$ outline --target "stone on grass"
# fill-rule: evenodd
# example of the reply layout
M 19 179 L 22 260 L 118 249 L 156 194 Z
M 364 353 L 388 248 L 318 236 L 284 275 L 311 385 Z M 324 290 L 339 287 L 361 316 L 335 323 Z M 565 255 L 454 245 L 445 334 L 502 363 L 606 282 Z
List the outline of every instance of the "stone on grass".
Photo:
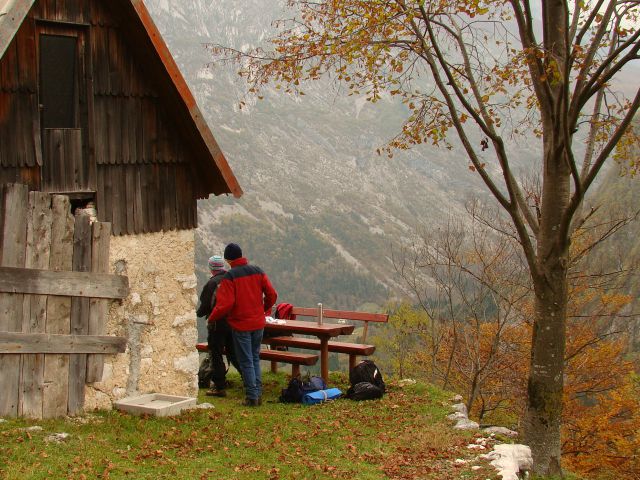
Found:
M 406 379 L 402 379 L 397 382 L 398 386 L 403 387 L 408 385 L 412 385 L 416 384 L 416 380 L 407 378 Z
M 470 420 L 467 418 L 460 418 L 456 424 L 453 428 L 459 430 L 472 430 L 479 429 L 479 425 L 477 422 Z
M 446 417 L 447 419 L 453 421 L 457 421 L 460 419 L 467 419 L 467 416 L 463 413 L 459 412 L 455 412 L 451 414 L 450 414 Z
M 35 425 L 37 426 L 33 426 L 20 429 L 23 431 L 31 432 L 40 431 L 44 430 L 43 429 L 43 427 L 39 426 Z
M 46 442 L 50 442 L 61 443 L 67 440 L 70 436 L 68 433 L 62 432 L 50 435 L 44 438 L 45 443 Z
M 452 403 L 459 403 L 463 401 L 463 399 L 462 395 L 458 394 L 456 394 L 451 400 Z
M 467 406 L 463 403 L 452 404 L 451 407 L 452 411 L 462 413 L 466 418 L 468 415 Z
M 518 436 L 518 433 L 505 427 L 498 426 L 494 426 L 492 427 L 488 427 L 483 429 L 483 432 L 485 432 L 489 434 L 498 434 L 513 438 Z
M 200 409 L 211 409 L 216 407 L 213 404 L 205 402 L 206 403 L 197 404 L 195 407 L 195 408 Z
M 517 444 L 501 444 L 493 446 L 495 450 L 481 457 L 490 460 L 491 465 L 495 467 L 503 480 L 518 480 L 520 472 L 526 472 L 531 470 L 533 464 L 532 460 L 530 447 L 525 445 Z

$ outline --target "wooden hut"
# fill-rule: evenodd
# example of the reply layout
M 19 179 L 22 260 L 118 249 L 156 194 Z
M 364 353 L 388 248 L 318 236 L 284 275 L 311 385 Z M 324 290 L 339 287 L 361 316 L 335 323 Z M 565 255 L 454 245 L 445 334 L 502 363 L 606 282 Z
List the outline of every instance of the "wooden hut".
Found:
M 66 194 L 76 202 L 95 201 L 99 220 L 110 222 L 115 235 L 197 227 L 196 200 L 214 194 L 230 193 L 240 197 L 241 190 L 223 154 L 206 124 L 186 84 L 142 1 L 138 0 L 57 0 L 0 0 L 0 183 L 27 183 L 32 190 Z
M 0 184 L 15 183 L 27 185 L 29 190 L 69 196 L 72 208 L 95 206 L 98 221 L 111 223 L 110 272 L 128 275 L 131 296 L 110 311 L 108 333 L 128 337 L 127 354 L 105 363 L 105 376 L 94 385 L 96 402 L 87 405 L 105 406 L 110 399 L 145 390 L 179 394 L 194 393 L 198 354 L 192 353 L 195 336 L 193 252 L 193 230 L 197 225 L 197 200 L 220 194 L 242 195 L 242 191 L 142 0 L 0 0 Z M 183 372 L 177 380 L 172 376 L 173 370 Z M 0 257 L 5 266 L 12 260 Z

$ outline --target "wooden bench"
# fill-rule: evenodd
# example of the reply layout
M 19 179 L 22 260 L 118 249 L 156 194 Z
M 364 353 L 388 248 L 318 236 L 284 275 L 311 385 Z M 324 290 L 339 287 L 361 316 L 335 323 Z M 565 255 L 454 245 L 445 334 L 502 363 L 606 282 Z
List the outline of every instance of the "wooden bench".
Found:
M 293 307 L 292 313 L 298 316 L 308 316 L 315 317 L 318 321 L 322 321 L 326 318 L 361 321 L 365 323 L 361 341 L 364 343 L 351 343 L 336 341 L 329 341 L 328 343 L 330 352 L 349 354 L 349 371 L 356 365 L 358 356 L 368 356 L 374 353 L 376 346 L 369 344 L 365 344 L 368 331 L 369 322 L 388 322 L 388 314 L 380 314 L 352 311 L 324 309 L 320 303 L 317 308 L 313 308 Z M 263 342 L 271 346 L 283 346 L 314 350 L 320 350 L 320 340 L 308 338 L 287 336 L 278 336 L 274 337 L 263 338 Z
M 319 358 L 319 355 L 285 351 L 273 350 L 261 350 L 259 359 L 271 362 L 271 369 L 273 372 L 277 372 L 277 363 L 288 363 L 292 365 L 292 376 L 296 376 L 300 374 L 300 365 L 310 366 L 316 364 Z M 196 343 L 196 348 L 199 352 L 208 353 L 208 345 L 206 342 Z

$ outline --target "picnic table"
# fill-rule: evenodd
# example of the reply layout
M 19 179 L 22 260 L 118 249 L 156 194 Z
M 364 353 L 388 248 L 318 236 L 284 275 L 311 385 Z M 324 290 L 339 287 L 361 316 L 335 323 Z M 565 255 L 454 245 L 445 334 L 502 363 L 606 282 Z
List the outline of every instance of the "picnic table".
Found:
M 319 324 L 315 322 L 294 320 L 276 320 L 275 323 L 268 322 L 265 327 L 265 332 L 278 335 L 297 334 L 312 336 L 316 336 L 320 342 L 319 349 L 320 353 L 321 375 L 324 380 L 328 381 L 329 365 L 328 367 L 329 339 L 343 335 L 350 335 L 354 329 L 354 325 L 325 323 Z

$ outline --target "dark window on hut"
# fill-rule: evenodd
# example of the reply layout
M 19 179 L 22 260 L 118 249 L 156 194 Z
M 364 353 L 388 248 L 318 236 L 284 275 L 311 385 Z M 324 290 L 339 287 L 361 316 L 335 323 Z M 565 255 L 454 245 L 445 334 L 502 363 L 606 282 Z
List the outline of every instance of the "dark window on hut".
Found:
M 40 34 L 40 102 L 42 110 L 42 116 L 43 128 L 76 128 L 77 80 L 76 66 L 77 52 L 77 37 L 68 36 Z

